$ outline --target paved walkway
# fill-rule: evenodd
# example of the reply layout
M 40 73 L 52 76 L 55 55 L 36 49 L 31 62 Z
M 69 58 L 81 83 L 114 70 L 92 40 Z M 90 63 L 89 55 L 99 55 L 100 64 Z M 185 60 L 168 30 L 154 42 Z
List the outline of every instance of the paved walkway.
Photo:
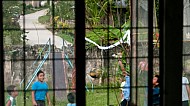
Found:
M 24 16 L 21 16 L 19 20 L 19 23 L 21 27 L 21 29 L 25 28 L 26 32 L 30 32 L 25 35 L 27 35 L 27 39 L 30 39 L 26 42 L 31 45 L 40 44 L 46 44 L 46 43 L 50 37 L 51 40 L 51 44 L 53 44 L 53 37 L 54 37 L 54 42 L 56 43 L 54 43 L 57 48 L 62 48 L 63 44 L 63 40 L 62 38 L 58 36 L 53 36 L 53 33 L 46 29 L 45 25 L 43 25 L 39 23 L 38 22 L 38 18 L 41 16 L 45 15 L 45 14 L 47 10 L 48 9 L 43 9 L 45 10 L 38 11 L 34 13 L 28 14 Z
M 55 80 L 54 78 L 55 84 L 55 89 L 58 89 L 58 91 L 55 91 L 55 94 L 56 100 L 60 101 L 62 100 L 66 100 L 67 98 L 66 99 L 67 90 L 66 92 L 67 87 L 66 84 L 67 80 L 66 75 L 64 68 L 64 63 L 63 65 L 64 59 L 63 61 L 62 53 L 60 52 L 55 52 L 54 54 L 55 62 L 54 60 L 55 64 L 54 62 L 55 65 L 54 70 L 55 70 L 54 74 L 55 72 L 55 78 L 54 76 Z M 52 54 L 51 54 L 52 56 L 54 55 Z

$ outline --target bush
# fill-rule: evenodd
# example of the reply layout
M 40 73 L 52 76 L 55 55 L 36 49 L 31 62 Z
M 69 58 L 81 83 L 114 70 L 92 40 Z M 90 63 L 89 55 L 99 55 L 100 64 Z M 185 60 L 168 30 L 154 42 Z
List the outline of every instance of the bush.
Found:
M 51 16 L 50 15 L 47 15 L 39 17 L 38 21 L 43 24 L 45 24 L 49 22 Z
M 30 9 L 34 7 L 30 4 L 28 5 L 26 5 L 26 9 Z
M 71 43 L 74 43 L 74 39 L 71 35 L 63 33 L 60 31 L 59 33 L 58 31 L 58 36 L 59 36 L 65 40 Z

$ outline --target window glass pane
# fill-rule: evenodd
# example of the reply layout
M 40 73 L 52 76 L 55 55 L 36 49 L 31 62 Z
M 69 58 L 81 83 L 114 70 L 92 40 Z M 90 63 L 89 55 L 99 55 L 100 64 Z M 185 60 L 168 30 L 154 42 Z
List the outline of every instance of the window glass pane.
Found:
M 185 83 L 185 81 L 189 81 L 190 77 L 190 73 L 189 68 L 190 70 L 189 63 L 190 62 L 189 55 L 190 57 L 189 53 L 190 55 L 189 49 L 190 31 L 190 12 L 189 14 L 190 10 L 190 1 L 188 0 L 183 0 L 184 5 L 182 6 L 184 6 L 183 9 L 183 71 L 182 86 L 182 93 L 185 94 L 184 90 L 185 91 L 186 89 L 185 88 L 190 85 L 185 85 L 189 83 Z M 183 102 L 185 100 L 185 96 L 183 94 L 182 99 Z

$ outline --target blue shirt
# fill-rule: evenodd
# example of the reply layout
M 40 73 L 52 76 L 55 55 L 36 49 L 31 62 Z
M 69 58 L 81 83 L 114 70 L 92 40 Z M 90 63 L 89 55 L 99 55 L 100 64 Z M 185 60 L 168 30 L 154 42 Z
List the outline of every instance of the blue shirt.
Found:
M 32 86 L 32 90 L 35 91 L 35 100 L 41 100 L 45 101 L 45 97 L 48 90 L 48 86 L 46 82 L 42 82 L 39 81 L 35 82 Z
M 73 104 L 69 103 L 68 102 L 67 106 L 76 106 L 76 103 L 71 103 Z
M 154 89 L 153 87 L 153 104 L 159 104 L 160 102 L 160 88 L 159 87 L 155 87 Z
M 130 98 L 130 77 L 128 76 L 124 77 L 126 78 L 126 82 L 124 86 L 123 91 L 124 99 L 129 100 Z

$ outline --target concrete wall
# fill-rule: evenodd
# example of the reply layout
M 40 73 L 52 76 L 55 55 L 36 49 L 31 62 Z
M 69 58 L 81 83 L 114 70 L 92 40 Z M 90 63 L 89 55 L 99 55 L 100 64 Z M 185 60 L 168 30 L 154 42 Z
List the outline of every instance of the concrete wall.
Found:
M 190 1 L 188 0 L 184 0 L 184 11 L 183 22 L 184 20 L 183 25 L 186 26 L 190 26 Z M 184 40 L 190 40 L 190 27 L 184 27 L 183 30 Z

